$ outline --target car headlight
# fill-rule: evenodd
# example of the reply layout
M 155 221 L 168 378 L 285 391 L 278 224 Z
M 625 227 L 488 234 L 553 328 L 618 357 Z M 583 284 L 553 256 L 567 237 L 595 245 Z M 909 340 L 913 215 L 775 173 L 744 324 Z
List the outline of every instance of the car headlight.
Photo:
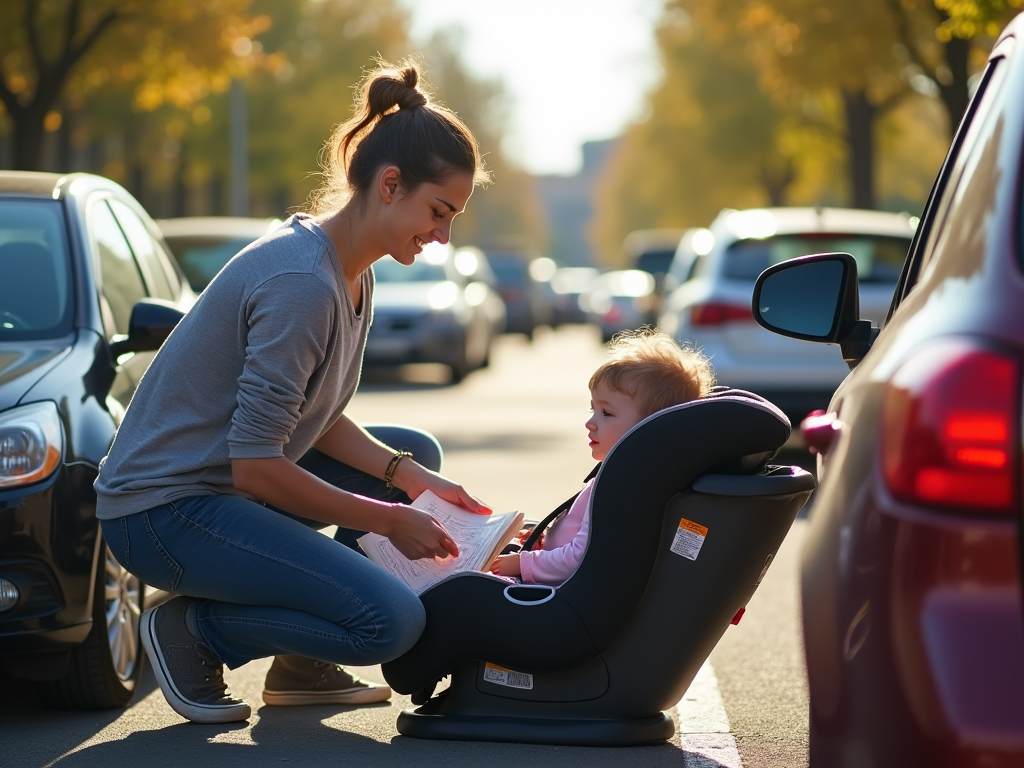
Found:
M 60 463 L 63 450 L 63 437 L 61 424 L 56 405 L 51 402 L 37 402 L 0 413 L 0 488 L 24 485 L 40 481 L 51 475 Z

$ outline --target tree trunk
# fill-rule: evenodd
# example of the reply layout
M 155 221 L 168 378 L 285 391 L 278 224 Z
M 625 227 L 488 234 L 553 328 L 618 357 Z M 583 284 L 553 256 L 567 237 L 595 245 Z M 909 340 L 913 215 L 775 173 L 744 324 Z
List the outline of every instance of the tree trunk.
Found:
M 8 111 L 13 127 L 13 170 L 39 171 L 42 157 L 43 138 L 45 133 L 44 124 L 46 109 L 39 109 L 34 103 L 31 108 L 14 111 Z
M 951 75 L 950 81 L 946 84 L 939 82 L 940 97 L 948 115 L 950 139 L 954 133 L 966 110 L 969 99 L 968 71 L 970 44 L 968 40 L 953 37 L 945 46 L 945 61 Z
M 867 209 L 875 208 L 874 180 L 874 159 L 875 149 L 873 132 L 876 115 L 876 108 L 869 100 L 865 90 L 849 91 L 843 90 L 846 124 L 846 138 L 849 154 L 849 170 L 852 195 L 851 205 L 856 208 Z

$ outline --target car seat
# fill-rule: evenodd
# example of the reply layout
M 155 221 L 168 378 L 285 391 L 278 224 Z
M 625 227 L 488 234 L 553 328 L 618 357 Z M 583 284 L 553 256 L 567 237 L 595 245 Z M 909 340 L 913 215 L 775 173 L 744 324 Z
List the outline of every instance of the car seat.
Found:
M 399 693 L 412 694 L 419 707 L 399 714 L 398 732 L 411 737 L 587 745 L 653 744 L 671 737 L 675 725 L 663 711 L 678 702 L 726 629 L 755 592 L 798 512 L 816 486 L 812 475 L 798 468 L 766 465 L 790 437 L 791 426 L 781 411 L 760 397 L 734 389 L 655 413 L 628 432 L 610 452 L 595 478 L 588 546 L 575 573 L 559 587 L 516 584 L 484 572 L 457 573 L 422 594 L 427 616 L 425 630 L 413 649 L 382 667 L 387 682 Z M 438 679 L 451 674 L 451 686 L 431 697 Z

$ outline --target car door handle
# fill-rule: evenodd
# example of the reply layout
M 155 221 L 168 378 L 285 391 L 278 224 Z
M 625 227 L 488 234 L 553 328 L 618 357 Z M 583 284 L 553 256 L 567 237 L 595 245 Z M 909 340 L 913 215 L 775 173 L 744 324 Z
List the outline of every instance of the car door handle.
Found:
M 800 431 L 804 444 L 812 454 L 823 454 L 827 453 L 843 426 L 836 412 L 826 412 L 822 410 L 814 410 L 801 422 Z

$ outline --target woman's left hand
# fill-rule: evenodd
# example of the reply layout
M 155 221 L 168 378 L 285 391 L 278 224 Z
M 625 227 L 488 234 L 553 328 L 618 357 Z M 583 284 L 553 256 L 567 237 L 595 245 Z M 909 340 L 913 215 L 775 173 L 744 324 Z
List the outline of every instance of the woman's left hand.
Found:
M 426 490 L 430 490 L 440 498 L 455 504 L 477 514 L 491 515 L 493 510 L 473 497 L 460 485 L 437 473 L 430 471 L 410 459 L 404 459 L 398 463 L 394 477 L 395 485 L 405 491 L 410 498 L 414 499 Z

